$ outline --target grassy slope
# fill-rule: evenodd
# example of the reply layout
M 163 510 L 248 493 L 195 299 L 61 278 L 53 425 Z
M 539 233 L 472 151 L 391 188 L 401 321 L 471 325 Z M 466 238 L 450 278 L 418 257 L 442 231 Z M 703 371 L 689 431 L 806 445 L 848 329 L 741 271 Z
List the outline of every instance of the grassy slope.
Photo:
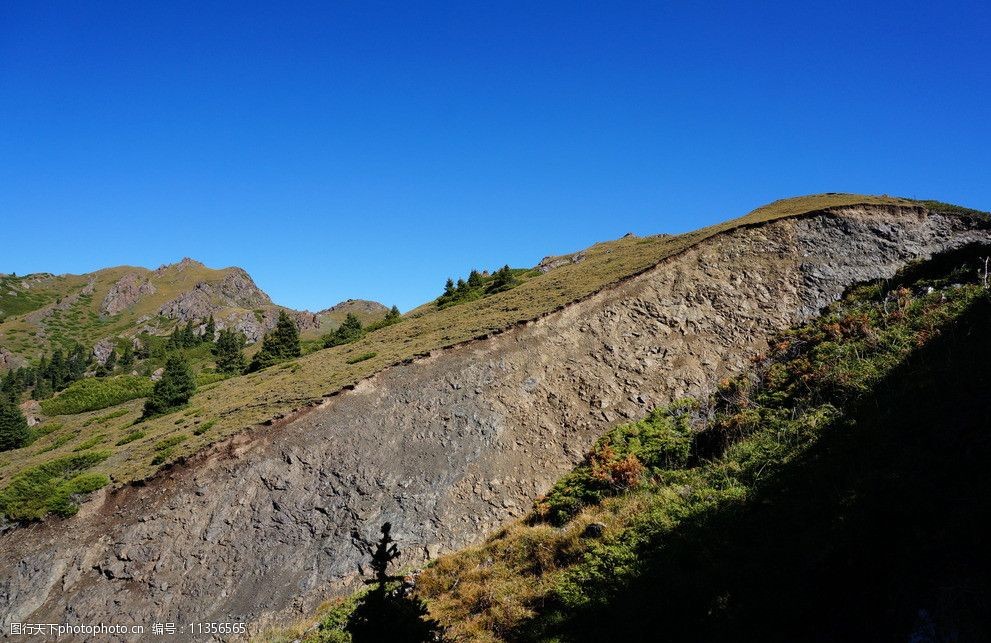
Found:
M 371 333 L 355 343 L 323 350 L 266 370 L 200 388 L 189 406 L 195 413 L 186 417 L 180 412 L 143 423 L 144 437 L 113 449 L 112 455 L 93 469 L 120 483 L 148 477 L 163 463 L 155 448 L 160 441 L 180 434 L 188 438 L 169 453 L 172 458 L 189 455 L 218 440 L 352 384 L 389 365 L 441 348 L 506 328 L 522 320 L 533 319 L 596 292 L 606 286 L 647 269 L 661 261 L 713 235 L 739 227 L 826 208 L 865 203 L 915 205 L 903 199 L 857 195 L 819 195 L 779 201 L 759 209 L 746 216 L 679 236 L 628 238 L 598 244 L 585 251 L 586 259 L 528 279 L 512 290 L 441 310 L 428 304 L 410 313 L 401 323 Z M 0 486 L 22 470 L 66 454 L 97 432 L 89 422 L 107 411 L 52 418 L 63 427 L 24 449 L 0 455 Z M 115 444 L 134 430 L 125 421 L 100 428 L 108 444 Z M 197 423 L 210 423 L 211 430 L 195 435 Z M 372 352 L 376 357 L 352 364 L 347 361 Z M 66 435 L 76 436 L 47 451 L 53 442 Z M 140 400 L 123 405 L 136 415 Z
M 933 632 L 932 640 L 978 640 L 987 634 L 983 620 L 991 594 L 991 565 L 980 526 L 991 516 L 991 502 L 980 485 L 991 450 L 987 363 L 991 358 L 991 296 L 978 286 L 952 287 L 972 275 L 978 258 L 961 253 L 945 262 L 933 262 L 909 275 L 886 306 L 887 285 L 857 289 L 828 315 L 783 336 L 753 374 L 725 384 L 712 400 L 659 411 L 645 421 L 609 432 L 586 462 L 559 482 L 527 522 L 515 524 L 480 546 L 441 559 L 418 578 L 418 591 L 455 640 L 908 640 L 911 633 Z M 593 521 L 605 526 L 602 537 L 581 536 Z M 948 279 L 933 279 L 951 265 L 967 266 Z

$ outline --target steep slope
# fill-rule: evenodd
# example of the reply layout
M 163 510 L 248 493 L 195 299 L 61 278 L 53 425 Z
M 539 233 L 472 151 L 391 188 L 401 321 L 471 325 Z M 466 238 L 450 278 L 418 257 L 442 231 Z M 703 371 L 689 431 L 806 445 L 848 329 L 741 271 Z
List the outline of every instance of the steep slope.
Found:
M 931 211 L 949 216 L 980 220 L 980 214 L 953 206 L 893 198 L 843 194 L 828 194 L 781 200 L 737 219 L 688 234 L 638 238 L 628 237 L 595 245 L 581 253 L 584 259 L 523 280 L 516 288 L 462 304 L 441 308 L 431 302 L 404 315 L 403 322 L 368 334 L 357 342 L 317 352 L 282 366 L 203 387 L 190 404 L 195 416 L 178 425 L 170 416 L 143 423 L 144 437 L 111 449 L 108 459 L 94 467 L 94 473 L 108 475 L 115 485 L 146 478 L 168 461 L 185 457 L 254 425 L 296 412 L 383 369 L 448 346 L 497 333 L 524 321 L 533 320 L 647 270 L 714 235 L 784 217 L 809 215 L 845 205 L 888 205 L 912 216 L 922 216 Z M 0 455 L 0 487 L 22 472 L 64 455 L 102 434 L 108 445 L 127 440 L 131 432 L 126 423 L 137 415 L 137 402 L 116 412 L 130 413 L 118 423 L 101 426 L 107 412 L 51 418 L 42 428 L 51 433 L 34 448 Z M 158 448 L 165 441 L 179 441 L 164 461 Z M 323 345 L 309 336 L 308 349 Z
M 769 352 L 740 377 L 723 383 L 712 397 L 678 402 L 604 435 L 580 466 L 559 481 L 525 522 L 512 525 L 478 547 L 443 558 L 417 578 L 417 591 L 454 640 L 731 640 L 987 640 L 986 608 L 991 598 L 991 559 L 983 542 L 991 503 L 981 484 L 991 450 L 987 363 L 991 355 L 991 293 L 975 273 L 991 248 L 985 246 L 948 254 L 905 272 L 897 280 L 858 287 L 820 318 L 776 337 Z
M 863 201 L 784 219 L 765 212 L 713 231 L 660 240 L 626 239 L 588 253 L 586 260 L 556 268 L 514 290 L 480 301 L 412 318 L 349 350 L 388 346 L 390 334 L 404 334 L 412 348 L 441 320 L 463 319 L 459 334 L 521 313 L 515 307 L 543 294 L 542 306 L 555 305 L 554 284 L 564 285 L 563 300 L 613 275 L 619 262 L 631 277 L 512 330 L 394 366 L 307 411 L 226 441 L 143 485 L 100 494 L 74 518 L 71 539 L 56 525 L 35 525 L 2 535 L 0 593 L 7 598 L 1 618 L 108 620 L 248 620 L 253 627 L 297 609 L 308 609 L 328 593 L 346 588 L 364 554 L 353 544 L 373 537 L 382 521 L 391 520 L 410 560 L 474 542 L 507 519 L 517 515 L 573 465 L 608 426 L 685 395 L 702 395 L 723 378 L 739 372 L 773 333 L 817 312 L 852 283 L 888 276 L 909 261 L 989 237 L 985 218 L 939 212 L 917 203 Z M 333 348 L 300 360 L 299 372 L 266 375 L 265 390 L 298 390 L 309 382 L 345 382 L 361 371 L 344 369 L 332 378 L 301 379 L 340 358 Z M 250 392 L 259 382 L 231 380 L 208 392 L 230 405 L 224 394 L 240 384 Z M 452 341 L 451 325 L 435 330 Z M 254 409 L 271 410 L 262 398 Z

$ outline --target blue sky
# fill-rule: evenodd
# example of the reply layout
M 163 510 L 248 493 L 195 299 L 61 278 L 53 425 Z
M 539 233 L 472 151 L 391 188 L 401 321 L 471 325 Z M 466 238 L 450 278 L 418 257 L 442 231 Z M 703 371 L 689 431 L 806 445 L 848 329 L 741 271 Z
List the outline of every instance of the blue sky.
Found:
M 986 2 L 663 3 L 659 2 L 361 2 L 216 3 L 198 2 L 5 2 L 0 14 L 0 272 L 83 272 L 118 263 L 154 267 L 189 255 L 215 267 L 240 264 L 279 304 L 316 310 L 350 297 L 371 298 L 406 309 L 437 295 L 446 277 L 509 263 L 518 267 L 620 235 L 686 231 L 733 216 L 780 197 L 824 191 L 848 191 L 936 198 L 991 210 L 991 9 Z

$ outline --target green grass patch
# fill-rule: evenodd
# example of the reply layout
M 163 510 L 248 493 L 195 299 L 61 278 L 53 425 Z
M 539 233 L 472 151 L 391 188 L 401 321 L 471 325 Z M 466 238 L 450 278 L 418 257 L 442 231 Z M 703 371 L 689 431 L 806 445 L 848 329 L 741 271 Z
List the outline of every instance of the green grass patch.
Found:
M 171 448 L 187 440 L 190 436 L 179 434 L 181 435 L 170 436 L 170 437 L 160 441 L 155 445 L 154 449 L 157 451 L 163 451 Z
M 80 430 L 76 430 L 65 433 L 65 434 L 56 436 L 51 443 L 37 452 L 37 454 L 43 454 L 54 450 L 69 442 L 80 434 Z
M 122 446 L 129 443 L 142 438 L 146 435 L 144 431 L 140 430 L 134 430 L 129 433 L 119 440 L 117 441 L 116 446 Z
M 373 358 L 377 356 L 377 352 L 367 352 L 348 359 L 347 358 L 346 363 L 349 364 L 356 364 Z
M 39 520 L 50 513 L 65 517 L 75 514 L 78 509 L 77 497 L 101 488 L 110 482 L 106 475 L 86 473 L 89 469 L 103 461 L 110 455 L 109 450 L 68 456 L 25 470 L 13 478 L 9 484 L 0 491 L 0 512 L 9 519 L 22 521 Z
M 138 376 L 118 376 L 107 378 L 87 378 L 75 382 L 57 396 L 40 403 L 43 411 L 48 415 L 68 415 L 110 407 L 134 399 L 149 396 L 154 384 L 151 380 Z
M 105 440 L 106 436 L 105 434 L 98 434 L 88 439 L 73 449 L 73 452 L 80 452 L 91 448 L 99 444 Z
M 210 430 L 217 422 L 216 418 L 208 421 L 201 424 L 193 429 L 193 433 L 198 436 L 203 434 Z

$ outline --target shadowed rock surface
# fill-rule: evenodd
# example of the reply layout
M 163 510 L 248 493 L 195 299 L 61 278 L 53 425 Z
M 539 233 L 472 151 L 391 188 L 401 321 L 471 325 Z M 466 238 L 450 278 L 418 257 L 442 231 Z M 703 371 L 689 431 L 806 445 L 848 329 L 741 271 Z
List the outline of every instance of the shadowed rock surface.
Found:
M 240 435 L 142 485 L 96 496 L 75 519 L 18 529 L 0 538 L 0 621 L 131 623 L 246 620 L 255 627 L 311 608 L 332 593 L 352 586 L 364 551 L 353 540 L 374 541 L 380 525 L 388 520 L 409 564 L 477 541 L 509 518 L 521 515 L 612 423 L 642 416 L 648 409 L 682 396 L 703 394 L 723 378 L 742 370 L 751 356 L 765 348 L 768 335 L 816 313 L 852 283 L 891 275 L 908 261 L 990 236 L 964 219 L 933 214 L 913 207 L 858 206 L 740 229 L 707 240 L 648 271 L 550 315 L 485 340 L 463 344 L 384 371 L 313 409 Z

